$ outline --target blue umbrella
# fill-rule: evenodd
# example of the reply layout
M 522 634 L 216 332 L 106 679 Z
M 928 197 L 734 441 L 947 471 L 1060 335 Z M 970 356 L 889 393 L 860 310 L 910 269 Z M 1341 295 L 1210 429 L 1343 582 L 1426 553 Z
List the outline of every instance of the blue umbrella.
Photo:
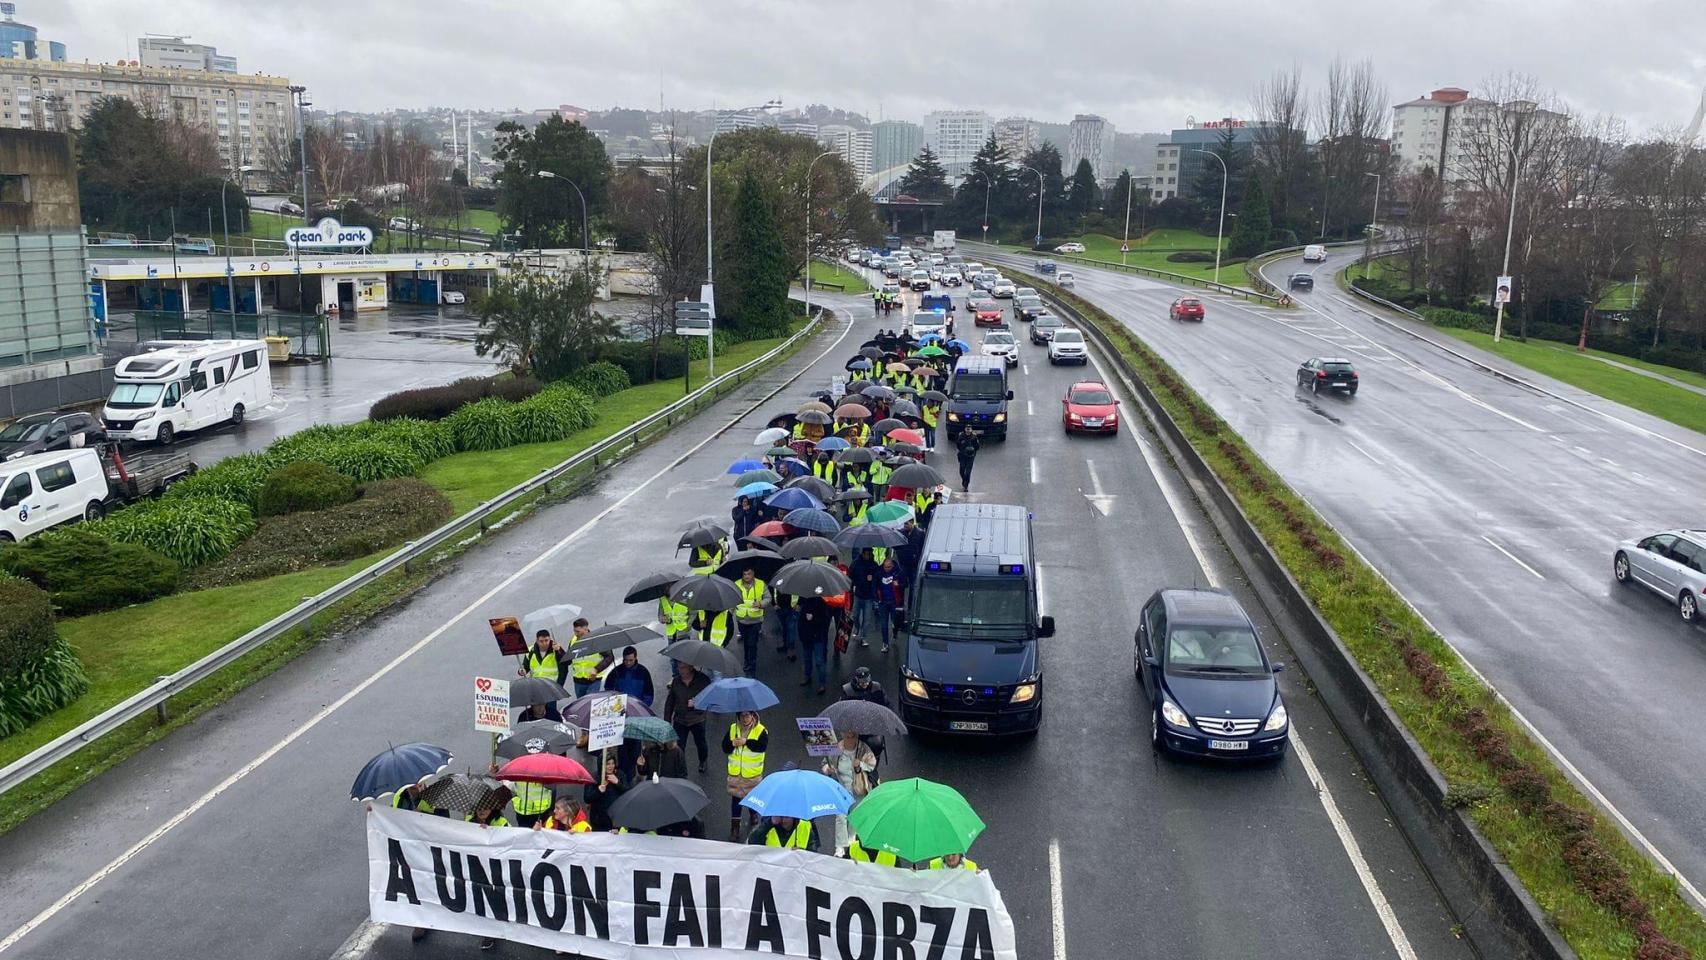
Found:
M 782 467 L 786 467 L 797 476 L 809 475 L 811 472 L 811 467 L 802 460 L 796 457 L 789 457 L 779 460 L 776 466 L 779 473 Z
M 832 437 L 826 437 L 818 442 L 817 447 L 818 451 L 837 451 L 847 449 L 851 447 L 851 443 L 844 438 L 831 436 Z
M 451 752 L 439 746 L 422 742 L 416 742 L 391 747 L 369 760 L 352 784 L 351 799 L 359 802 L 368 801 L 418 783 L 444 770 L 452 760 Z
M 854 802 L 852 795 L 835 780 L 813 771 L 795 769 L 779 771 L 767 775 L 739 803 L 763 816 L 790 817 L 808 819 L 849 812 Z
M 919 338 L 920 345 L 934 341 L 944 340 L 946 339 L 943 335 L 935 333 L 928 333 Z
M 761 497 L 777 490 L 777 485 L 766 481 L 759 481 L 744 485 L 736 491 L 736 497 L 745 497 L 756 498 Z
M 784 488 L 770 495 L 764 501 L 767 506 L 784 510 L 797 510 L 802 509 L 821 510 L 824 505 L 820 500 L 803 489 L 795 488 Z
M 964 352 L 968 352 L 971 348 L 970 344 L 963 340 L 956 338 L 948 341 L 945 346 L 949 348 L 957 348 Z
M 695 708 L 713 713 L 733 714 L 745 711 L 759 711 L 778 705 L 780 699 L 768 686 L 756 679 L 744 677 L 726 677 L 714 681 L 693 699 Z
M 841 523 L 822 508 L 796 508 L 784 516 L 783 522 L 798 529 L 819 534 L 836 534 L 841 528 Z
M 762 461 L 754 459 L 744 458 L 733 462 L 725 472 L 730 475 L 737 475 L 750 471 L 764 469 L 765 465 Z
M 873 365 L 871 360 L 864 358 L 860 358 L 847 364 L 847 369 L 865 371 L 872 369 Z

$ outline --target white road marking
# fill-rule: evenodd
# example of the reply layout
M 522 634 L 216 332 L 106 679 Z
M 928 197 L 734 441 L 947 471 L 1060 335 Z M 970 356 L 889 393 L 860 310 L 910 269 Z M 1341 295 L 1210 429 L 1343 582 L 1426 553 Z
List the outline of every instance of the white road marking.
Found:
M 1026 409 L 1027 415 L 1034 415 L 1034 409 L 1032 401 L 1027 399 L 1026 404 Z
M 1021 364 L 1021 370 L 1023 374 L 1028 376 L 1029 371 L 1028 364 Z
M 483 605 L 587 533 L 603 519 L 743 420 L 750 412 L 750 408 L 710 434 L 505 579 L 287 734 L 134 844 L 0 941 L 0 954 L 10 948 L 214 800 L 306 734 Z M 839 336 L 825 350 L 774 392 L 779 392 L 841 345 L 854 326 L 850 318 Z
M 1066 960 L 1066 928 L 1062 873 L 1058 838 L 1051 838 L 1049 844 L 1049 867 L 1053 960 Z
M 1543 580 L 1547 580 L 1545 576 L 1490 538 L 1482 534 L 1481 539 L 1512 561 L 1537 578 Z
M 1383 462 L 1376 458 L 1366 450 L 1354 442 L 1346 438 L 1346 442 L 1365 457 L 1378 466 L 1383 466 Z
M 1084 494 L 1086 498 L 1094 508 L 1104 516 L 1109 515 L 1115 499 L 1114 495 L 1108 495 L 1103 492 L 1102 484 L 1093 461 L 1085 460 L 1091 481 L 1092 493 Z
M 1030 473 L 1030 481 L 1033 486 L 1039 484 L 1039 465 L 1036 457 L 1032 456 L 1029 461 Z

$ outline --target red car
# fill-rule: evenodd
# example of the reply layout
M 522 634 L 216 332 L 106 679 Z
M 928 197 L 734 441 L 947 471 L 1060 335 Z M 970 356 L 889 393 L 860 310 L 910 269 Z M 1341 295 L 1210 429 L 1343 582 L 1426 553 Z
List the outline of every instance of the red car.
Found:
M 1087 432 L 1117 434 L 1119 425 L 1118 408 L 1120 404 L 1105 384 L 1098 381 L 1082 381 L 1071 385 L 1063 401 L 1063 425 L 1066 433 Z
M 981 298 L 972 301 L 969 305 L 974 314 L 975 325 L 979 327 L 992 326 L 1004 326 L 1006 321 L 1005 315 L 999 304 L 993 299 Z
M 1198 298 L 1182 297 L 1175 299 L 1170 308 L 1170 318 L 1176 321 L 1187 320 L 1203 321 L 1205 314 L 1203 302 Z

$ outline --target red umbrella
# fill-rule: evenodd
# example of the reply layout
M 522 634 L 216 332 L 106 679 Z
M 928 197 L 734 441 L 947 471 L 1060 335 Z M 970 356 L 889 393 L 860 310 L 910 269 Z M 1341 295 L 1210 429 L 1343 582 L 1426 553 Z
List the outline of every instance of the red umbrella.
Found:
M 794 529 L 781 521 L 771 520 L 754 527 L 750 534 L 752 536 L 771 538 L 793 535 Z
M 903 428 L 890 431 L 887 435 L 887 439 L 892 442 L 900 442 L 909 443 L 920 446 L 924 445 L 924 438 L 920 432 L 915 430 Z
M 498 779 L 553 785 L 591 785 L 596 781 L 582 764 L 569 758 L 546 753 L 522 755 L 506 763 L 497 773 Z
M 787 445 L 802 457 L 808 455 L 816 446 L 816 442 L 806 439 L 798 439 L 791 442 Z

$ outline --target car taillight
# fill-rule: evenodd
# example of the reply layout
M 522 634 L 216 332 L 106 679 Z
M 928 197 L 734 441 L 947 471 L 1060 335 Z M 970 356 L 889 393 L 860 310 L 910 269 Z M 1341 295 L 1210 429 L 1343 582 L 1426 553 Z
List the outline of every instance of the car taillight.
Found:
M 1317 379 L 1323 379 L 1327 378 L 1328 374 L 1324 371 L 1318 371 L 1317 375 Z

